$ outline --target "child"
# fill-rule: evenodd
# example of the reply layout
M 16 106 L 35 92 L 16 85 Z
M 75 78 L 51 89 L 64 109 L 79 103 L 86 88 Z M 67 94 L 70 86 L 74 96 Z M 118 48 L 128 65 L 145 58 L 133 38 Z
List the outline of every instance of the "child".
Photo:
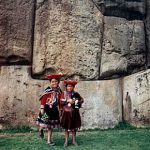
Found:
M 47 141 L 48 145 L 52 146 L 56 144 L 52 142 L 52 129 L 54 128 L 58 128 L 60 125 L 59 111 L 60 97 L 61 93 L 62 93 L 60 88 L 59 87 L 59 82 L 62 75 L 51 75 L 46 77 L 50 80 L 50 87 L 45 90 L 45 92 L 40 99 L 41 101 L 41 110 L 39 115 L 38 120 L 37 122 L 40 127 L 39 131 L 40 133 L 40 137 L 42 138 L 44 137 L 43 128 L 49 129 L 48 130 L 48 137 Z
M 75 81 L 65 80 L 64 82 L 66 85 L 66 91 L 64 91 L 61 95 L 60 103 L 63 105 L 63 109 L 61 121 L 61 125 L 65 130 L 65 140 L 64 147 L 67 147 L 68 145 L 69 132 L 71 131 L 72 133 L 72 144 L 74 145 L 78 145 L 76 141 L 76 132 L 81 126 L 81 120 L 80 116 L 79 109 L 81 106 L 83 102 L 83 98 L 80 95 L 80 94 L 74 91 L 75 85 L 78 83 Z

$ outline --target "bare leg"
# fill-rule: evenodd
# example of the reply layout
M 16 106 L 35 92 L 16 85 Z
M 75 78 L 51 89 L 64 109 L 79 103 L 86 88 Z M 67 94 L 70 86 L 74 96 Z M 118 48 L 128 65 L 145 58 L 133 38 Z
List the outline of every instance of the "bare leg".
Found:
M 68 130 L 65 130 L 65 140 L 64 147 L 67 147 L 68 146 L 68 142 L 69 134 Z
M 52 129 L 48 129 L 48 136 L 47 143 L 52 143 L 52 139 L 51 141 L 52 137 Z
M 76 141 L 76 130 L 72 131 L 72 141 L 73 145 L 78 146 L 78 145 Z
M 40 131 L 44 128 L 40 126 L 39 128 L 39 132 Z
M 39 136 L 42 138 L 44 138 L 44 132 L 42 127 L 40 127 L 39 130 Z

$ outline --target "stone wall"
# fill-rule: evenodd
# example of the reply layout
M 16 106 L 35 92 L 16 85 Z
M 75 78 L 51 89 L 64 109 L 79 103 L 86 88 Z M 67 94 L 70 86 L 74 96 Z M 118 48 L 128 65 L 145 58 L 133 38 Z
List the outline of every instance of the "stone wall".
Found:
M 38 115 L 39 110 L 40 106 L 39 98 L 45 88 L 49 85 L 49 81 L 35 80 L 30 77 L 30 68 L 25 66 L 5 66 L 1 67 L 0 74 L 0 86 L 3 87 L 0 91 L 0 104 L 1 102 L 0 109 L 0 125 L 3 127 L 8 126 L 6 125 L 17 126 L 24 125 L 35 126 L 35 120 Z M 121 104 L 122 95 L 121 90 L 121 84 L 119 79 L 114 80 L 106 81 L 82 81 L 77 85 L 76 90 L 80 92 L 85 102 L 81 110 L 82 124 L 82 128 L 99 128 L 97 127 L 103 128 L 114 127 L 117 123 L 121 121 L 122 117 L 121 116 L 122 113 Z M 61 82 L 61 87 L 63 90 L 63 82 Z
M 2 89 L 1 87 L 0 94 L 0 118 L 1 126 L 6 126 L 10 125 L 16 127 L 14 126 L 25 125 L 33 125 L 35 124 L 35 120 L 37 116 L 40 103 L 39 102 L 39 98 L 43 91 L 45 83 L 44 81 L 36 80 L 32 79 L 30 76 L 30 68 L 26 66 L 2 66 L 0 70 L 0 82 Z
M 59 0 L 55 1 L 46 1 L 37 1 L 34 41 L 33 58 L 33 66 L 32 64 L 33 77 L 38 78 L 42 78 L 45 74 L 57 72 L 65 73 L 67 77 L 85 80 L 93 80 L 118 77 L 137 72 L 146 68 L 148 58 L 146 57 L 148 52 L 145 39 L 146 39 L 144 20 L 146 13 L 146 1 L 122 1 L 113 2 L 100 0 L 96 1 L 82 1 L 78 0 L 74 1 Z
M 124 119 L 129 122 L 136 126 L 145 126 L 150 124 L 150 70 L 148 70 L 144 72 L 139 72 L 139 73 L 128 76 L 123 79 L 123 96 L 124 114 Z
M 102 129 L 107 128 L 111 128 L 118 124 L 121 120 L 122 122 L 122 88 L 121 90 L 122 85 L 121 80 L 117 79 L 113 80 L 97 81 L 83 81 L 78 84 L 76 88 L 82 95 L 84 99 L 84 102 L 83 107 L 80 111 L 82 119 L 82 128 L 100 128 Z
M 149 27 L 150 19 L 150 14 L 149 10 L 150 4 L 149 0 L 116 0 L 118 1 L 109 0 L 17 0 L 0 1 L 0 83 L 1 87 L 0 94 L 0 125 L 5 128 L 8 124 L 12 126 L 23 125 L 33 125 L 38 112 L 39 104 L 38 100 L 43 90 L 48 84 L 47 80 L 43 80 L 47 74 L 57 73 L 61 73 L 65 74 L 64 79 L 71 78 L 81 80 L 77 87 L 77 89 L 85 99 L 84 107 L 81 109 L 82 123 L 82 128 L 105 128 L 112 127 L 124 119 L 135 125 L 141 126 L 149 124 L 149 107 L 148 109 L 150 94 L 149 84 L 150 50 L 150 31 Z M 145 93 L 138 92 L 145 90 Z
M 111 79 L 115 77 L 125 76 L 139 71 L 149 67 L 149 21 L 149 1 L 144 0 L 144 1 L 139 0 L 135 1 L 120 0 L 116 1 L 100 0 L 90 0 L 84 1 L 78 0 L 74 1 L 64 0 L 21 0 L 14 0 L 16 1 L 9 0 L 8 2 L 4 1 L 0 3 L 1 10 L 1 14 L 0 18 L 1 22 L 0 27 L 1 40 L 0 53 L 0 65 L 10 65 L 14 64 L 21 65 L 28 65 L 32 66 L 32 77 L 35 78 L 42 79 L 46 74 L 55 73 L 64 73 L 68 79 L 68 77 L 78 79 L 86 80 Z
M 41 4 L 41 2 L 37 3 L 36 15 L 35 30 L 35 38 L 33 54 L 33 75 L 35 76 L 39 74 L 51 73 L 56 72 L 60 72 L 69 76 L 77 78 L 90 79 L 98 79 L 100 59 L 102 35 L 103 27 L 103 17 L 99 10 L 96 7 L 90 0 L 86 1 L 76 0 L 77 1 L 67 0 L 62 1 L 58 0 L 49 0 L 45 1 Z
M 134 125 L 139 126 L 148 125 L 150 120 L 149 106 L 150 90 L 150 70 L 139 72 L 139 73 L 128 76 L 124 78 L 110 80 L 96 81 L 80 81 L 76 87 L 76 91 L 80 92 L 80 93 L 84 99 L 83 107 L 80 111 L 82 119 L 82 129 L 95 128 L 111 128 L 118 124 L 122 119 L 126 120 Z M 45 88 L 49 85 L 49 81 L 45 80 L 35 80 L 30 77 L 30 67 L 24 66 L 2 66 L 0 72 L 0 86 L 2 87 L 0 91 L 0 124 L 1 128 L 3 127 L 12 126 L 16 127 L 17 126 L 24 125 L 35 126 L 35 120 L 38 115 L 40 103 L 39 98 Z M 62 89 L 64 89 L 62 81 L 60 85 Z
M 132 72 L 137 71 L 138 69 L 146 64 L 146 53 L 145 40 L 144 25 L 143 21 L 138 20 L 130 21 L 127 20 L 123 18 L 113 17 L 105 17 L 104 22 L 104 28 L 103 43 L 102 54 L 101 63 L 100 76 L 103 77 L 108 77 L 116 75 L 118 76 L 122 74 L 128 74 Z
M 31 64 L 32 50 L 32 46 L 33 40 L 32 38 L 34 14 L 34 0 L 8 0 L 4 1 L 1 1 L 0 4 L 0 64 L 5 64 L 9 65 L 14 64 Z

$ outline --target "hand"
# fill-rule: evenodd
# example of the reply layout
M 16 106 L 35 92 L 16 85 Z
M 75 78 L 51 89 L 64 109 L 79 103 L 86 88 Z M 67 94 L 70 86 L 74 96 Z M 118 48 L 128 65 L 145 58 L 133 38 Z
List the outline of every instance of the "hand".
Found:
M 67 102 L 70 102 L 68 103 L 73 104 L 74 102 L 74 100 L 72 99 L 68 99 Z
M 71 107 L 71 105 L 72 104 L 68 103 L 68 106 Z
M 41 113 L 43 116 L 44 112 L 44 109 L 41 109 Z

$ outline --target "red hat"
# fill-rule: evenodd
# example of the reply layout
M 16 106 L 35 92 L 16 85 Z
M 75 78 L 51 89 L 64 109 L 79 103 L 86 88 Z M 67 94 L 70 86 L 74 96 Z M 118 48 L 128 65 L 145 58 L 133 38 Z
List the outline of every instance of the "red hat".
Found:
M 69 80 L 64 80 L 64 83 L 68 85 L 76 85 L 78 82 L 77 81 Z
M 60 74 L 54 74 L 53 75 L 49 75 L 48 74 L 47 79 L 59 79 L 64 75 Z

